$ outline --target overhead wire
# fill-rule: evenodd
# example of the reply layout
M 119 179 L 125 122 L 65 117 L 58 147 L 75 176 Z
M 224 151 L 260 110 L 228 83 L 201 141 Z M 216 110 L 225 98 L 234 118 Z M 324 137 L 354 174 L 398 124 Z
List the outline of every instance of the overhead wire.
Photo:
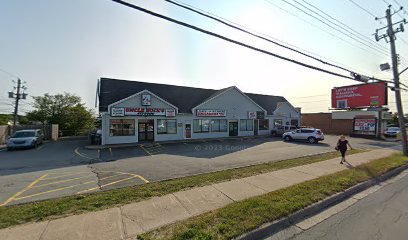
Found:
M 110 0 L 112 1 L 145 13 L 177 24 L 212 36 L 232 43 L 243 47 L 272 56 L 286 61 L 291 62 L 304 67 L 336 76 L 348 79 L 355 80 L 355 79 L 349 76 L 344 75 L 337 73 L 308 64 L 295 60 L 273 53 L 241 42 L 232 39 L 216 33 L 212 32 L 184 22 L 168 17 L 146 9 L 130 3 L 120 0 Z
M 20 78 L 18 76 L 5 70 L 1 68 L 0 67 L 0 72 L 2 72 L 14 78 Z
M 380 24 L 381 24 L 385 26 L 387 26 L 379 19 L 378 19 L 376 15 L 375 15 L 371 12 L 357 3 L 353 0 L 349 0 L 349 2 L 350 2 L 356 6 L 356 7 L 360 9 L 364 12 L 371 16 L 375 19 L 380 20 Z M 400 38 L 399 38 L 402 42 L 408 46 L 408 44 L 404 39 Z M 401 56 L 401 59 L 405 60 L 404 61 L 404 62 L 408 61 L 404 58 L 406 57 Z M 385 1 L 385 0 L 381 0 L 388 5 L 390 4 Z M 405 65 L 407 64 L 402 64 Z
M 327 34 L 331 35 L 331 36 L 340 40 L 354 47 L 364 51 L 373 55 L 375 55 L 379 57 L 383 57 L 383 56 L 378 54 L 375 52 L 368 51 L 365 49 L 343 38 L 330 32 L 311 22 L 285 9 L 280 6 L 269 0 L 263 0 L 265 1 L 271 5 L 287 13 L 288 14 L 293 16 L 310 25 L 318 29 Z
M 344 31 L 337 28 L 323 20 L 297 6 L 294 4 L 286 0 L 280 0 L 287 4 L 295 8 L 308 16 L 313 18 L 332 29 L 346 36 L 351 39 L 352 39 L 360 44 L 364 45 L 366 47 L 371 49 L 372 50 L 377 51 L 379 50 L 375 48 L 366 44 L 366 43 L 345 32 Z M 384 55 L 388 57 L 390 55 L 380 51 L 379 53 Z M 304 6 L 298 2 L 295 0 L 293 0 L 297 3 L 302 6 Z M 372 52 L 375 53 L 377 52 Z
M 332 64 L 310 55 L 303 52 L 287 46 L 259 35 L 258 33 L 254 33 L 245 29 L 243 29 L 244 27 L 243 26 L 237 27 L 235 23 L 231 24 L 232 22 L 225 19 L 221 19 L 220 17 L 212 16 L 207 12 L 205 13 L 201 10 L 194 7 L 190 5 L 182 4 L 182 3 L 171 0 L 163 0 L 165 1 L 193 12 L 216 21 L 225 25 L 232 28 L 248 34 L 252 36 L 256 37 L 274 44 L 280 47 L 293 51 L 297 53 L 315 60 L 321 63 L 340 69 L 349 72 L 355 72 L 340 66 Z
M 352 0 L 348 0 L 363 11 L 370 15 L 371 16 L 375 19 L 377 16 L 376 16 L 365 8 L 360 5 L 354 1 Z
M 283 60 L 288 61 L 307 68 L 322 72 L 339 77 L 359 81 L 351 77 L 337 73 L 311 65 L 295 60 L 267 51 L 232 39 L 213 32 L 209 31 L 187 23 L 171 18 L 149 10 L 128 2 L 120 0 L 111 0 L 117 3 L 153 16 L 159 18 L 172 22 L 185 27 L 189 28 L 220 39 L 230 42 L 243 47 L 275 57 Z M 378 83 L 372 82 L 370 84 L 376 85 Z M 380 80 L 375 78 L 369 78 L 375 80 Z M 383 80 L 379 81 L 388 82 Z M 390 88 L 392 87 L 386 86 Z
M 373 47 L 374 46 L 377 47 L 383 51 L 387 51 L 388 54 L 388 49 L 379 44 L 371 38 L 368 37 L 362 34 L 343 22 L 335 18 L 318 7 L 312 4 L 305 0 L 301 0 L 305 3 L 318 11 L 334 21 L 336 22 L 333 22 L 329 20 L 327 20 L 331 22 L 335 25 L 343 29 L 353 35 L 358 37 L 363 40 L 371 43 Z M 328 18 L 323 18 L 326 19 Z

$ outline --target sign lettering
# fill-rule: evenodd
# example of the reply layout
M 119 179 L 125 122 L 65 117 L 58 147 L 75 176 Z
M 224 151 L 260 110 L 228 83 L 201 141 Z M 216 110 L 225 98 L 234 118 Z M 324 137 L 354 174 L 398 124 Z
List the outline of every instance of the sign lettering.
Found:
M 225 117 L 226 115 L 226 110 L 197 110 L 196 115 L 199 117 Z

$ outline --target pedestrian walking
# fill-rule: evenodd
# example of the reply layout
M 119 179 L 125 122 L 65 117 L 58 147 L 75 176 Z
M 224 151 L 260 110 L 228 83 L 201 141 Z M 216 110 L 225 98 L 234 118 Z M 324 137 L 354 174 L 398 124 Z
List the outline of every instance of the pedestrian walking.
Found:
M 340 164 L 343 164 L 343 162 L 346 162 L 345 155 L 347 150 L 347 146 L 349 146 L 351 150 L 352 149 L 351 145 L 349 143 L 346 139 L 344 135 L 341 135 L 338 141 L 336 146 L 336 150 L 340 151 L 342 156 L 342 158 Z

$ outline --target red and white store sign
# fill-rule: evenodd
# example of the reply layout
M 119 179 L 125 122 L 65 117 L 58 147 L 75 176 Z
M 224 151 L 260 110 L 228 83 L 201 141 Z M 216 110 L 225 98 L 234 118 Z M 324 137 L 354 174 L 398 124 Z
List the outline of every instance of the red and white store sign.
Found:
M 226 115 L 226 110 L 197 110 L 196 115 L 199 117 L 225 117 Z
M 140 108 L 127 107 L 123 108 L 112 108 L 111 111 L 111 116 L 166 116 L 166 109 L 160 108 Z

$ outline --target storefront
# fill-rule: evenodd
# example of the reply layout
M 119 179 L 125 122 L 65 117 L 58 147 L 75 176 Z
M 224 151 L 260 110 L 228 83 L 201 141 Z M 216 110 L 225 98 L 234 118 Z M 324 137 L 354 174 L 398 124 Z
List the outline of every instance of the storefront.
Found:
M 275 124 L 289 125 L 294 121 L 300 122 L 300 113 L 284 97 L 244 93 L 234 86 L 219 90 L 184 87 L 170 85 L 102 78 L 98 82 L 99 111 L 102 118 L 102 145 L 111 144 L 166 141 L 213 138 L 224 138 L 240 136 L 268 135 Z

